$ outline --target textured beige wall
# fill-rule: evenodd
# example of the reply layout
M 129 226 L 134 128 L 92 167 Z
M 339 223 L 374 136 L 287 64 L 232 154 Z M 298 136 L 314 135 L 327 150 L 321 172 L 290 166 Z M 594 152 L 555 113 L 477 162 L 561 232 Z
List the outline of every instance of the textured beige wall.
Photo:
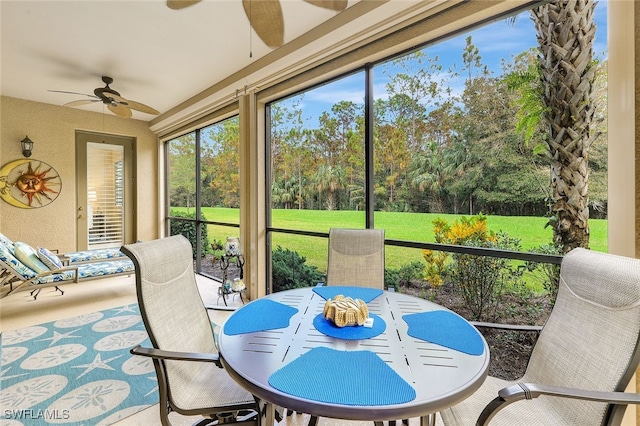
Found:
M 634 37 L 635 67 L 635 121 L 635 183 L 636 181 L 635 190 L 635 204 L 636 230 L 640 230 L 640 9 L 636 2 L 634 10 Z M 640 258 L 640 232 L 636 232 L 635 238 L 636 256 Z
M 0 165 L 22 158 L 20 142 L 27 134 L 34 143 L 32 159 L 42 160 L 57 170 L 62 180 L 62 190 L 54 202 L 41 208 L 25 209 L 12 206 L 4 201 L 0 201 L 0 231 L 14 240 L 24 241 L 32 245 L 58 249 L 62 252 L 76 250 L 75 135 L 75 130 L 82 130 L 128 136 L 136 138 L 137 175 L 138 179 L 137 194 L 137 239 L 146 240 L 156 238 L 158 234 L 158 145 L 156 136 L 148 129 L 148 123 L 138 120 L 120 118 L 108 112 L 104 114 L 1 96 L 0 101 Z

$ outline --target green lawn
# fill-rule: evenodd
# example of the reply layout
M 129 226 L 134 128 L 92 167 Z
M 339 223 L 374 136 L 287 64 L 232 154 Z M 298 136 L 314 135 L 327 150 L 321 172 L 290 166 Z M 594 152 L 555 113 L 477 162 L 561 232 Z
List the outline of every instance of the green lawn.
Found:
M 328 232 L 330 227 L 364 228 L 364 212 L 352 211 L 282 210 L 273 210 L 273 227 L 289 229 Z M 455 215 L 422 213 L 375 212 L 375 227 L 385 229 L 386 238 L 398 240 L 434 242 L 433 229 L 433 220 L 440 217 L 450 223 L 464 215 Z M 505 231 L 510 237 L 520 239 L 523 251 L 528 251 L 532 248 L 550 243 L 552 238 L 552 228 L 545 228 L 546 219 L 538 217 L 521 217 L 487 216 L 487 221 L 490 231 Z M 273 248 L 279 246 L 295 251 L 307 258 L 307 263 L 316 266 L 322 271 L 326 271 L 327 239 L 277 233 L 273 237 Z M 422 260 L 421 251 L 416 249 L 393 247 L 386 247 L 386 267 L 397 268 L 414 260 Z M 607 251 L 607 220 L 593 218 L 590 222 L 591 241 L 591 249 L 598 251 Z M 233 223 L 239 223 L 239 209 L 217 208 L 204 208 L 203 213 L 208 220 Z M 238 236 L 239 232 L 238 228 L 209 226 L 209 238 L 224 241 L 227 236 Z

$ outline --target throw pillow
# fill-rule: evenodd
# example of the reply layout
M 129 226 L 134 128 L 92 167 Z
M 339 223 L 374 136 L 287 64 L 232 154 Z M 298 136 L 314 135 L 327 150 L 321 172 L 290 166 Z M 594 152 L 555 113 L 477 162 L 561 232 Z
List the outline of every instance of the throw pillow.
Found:
M 53 253 L 47 249 L 40 246 L 37 250 L 38 257 L 50 270 L 54 270 L 61 269 L 63 265 L 58 256 Z
M 38 273 L 46 272 L 50 270 L 38 257 L 37 253 L 35 249 L 29 245 L 25 243 L 18 241 L 14 243 L 15 253 L 15 257 L 26 266 Z
M 34 277 L 38 274 L 36 272 L 26 266 L 15 257 L 13 252 L 8 249 L 4 244 L 0 244 L 0 260 L 7 264 L 7 266 L 24 279 L 29 279 Z

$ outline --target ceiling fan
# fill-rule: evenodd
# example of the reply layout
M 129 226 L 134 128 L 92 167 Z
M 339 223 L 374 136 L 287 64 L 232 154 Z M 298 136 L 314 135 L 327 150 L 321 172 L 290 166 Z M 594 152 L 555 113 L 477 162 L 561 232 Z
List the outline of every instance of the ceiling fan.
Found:
M 96 102 L 101 102 L 106 105 L 108 109 L 116 115 L 121 117 L 128 118 L 132 118 L 132 109 L 141 112 L 154 115 L 158 115 L 160 112 L 153 108 L 138 102 L 132 101 L 124 98 L 116 91 L 108 86 L 113 83 L 113 78 L 106 76 L 102 76 L 102 80 L 105 84 L 105 87 L 99 87 L 94 90 L 94 95 L 75 92 L 54 90 L 48 90 L 52 92 L 72 94 L 86 96 L 93 99 L 85 99 L 73 101 L 63 105 L 65 106 L 74 107 L 88 104 Z
M 281 46 L 284 42 L 284 23 L 280 0 L 242 0 L 243 7 L 251 26 L 266 45 L 271 48 L 276 48 Z M 342 11 L 347 7 L 348 0 L 303 0 L 307 3 L 337 12 Z M 167 6 L 172 9 L 176 10 L 185 8 L 200 2 L 202 0 L 167 0 Z

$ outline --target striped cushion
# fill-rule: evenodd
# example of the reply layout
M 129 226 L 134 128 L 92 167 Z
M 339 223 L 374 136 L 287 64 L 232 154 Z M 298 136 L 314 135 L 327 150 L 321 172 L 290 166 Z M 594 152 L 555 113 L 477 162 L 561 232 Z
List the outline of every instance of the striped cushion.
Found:
M 135 269 L 133 263 L 129 258 L 119 260 L 82 264 L 78 265 L 78 273 L 80 279 L 92 278 L 117 274 L 121 274 L 129 272 L 134 273 Z M 43 276 L 39 278 L 34 282 L 37 284 L 42 284 L 56 282 L 69 281 L 75 278 L 75 269 L 71 269 L 60 273 Z

